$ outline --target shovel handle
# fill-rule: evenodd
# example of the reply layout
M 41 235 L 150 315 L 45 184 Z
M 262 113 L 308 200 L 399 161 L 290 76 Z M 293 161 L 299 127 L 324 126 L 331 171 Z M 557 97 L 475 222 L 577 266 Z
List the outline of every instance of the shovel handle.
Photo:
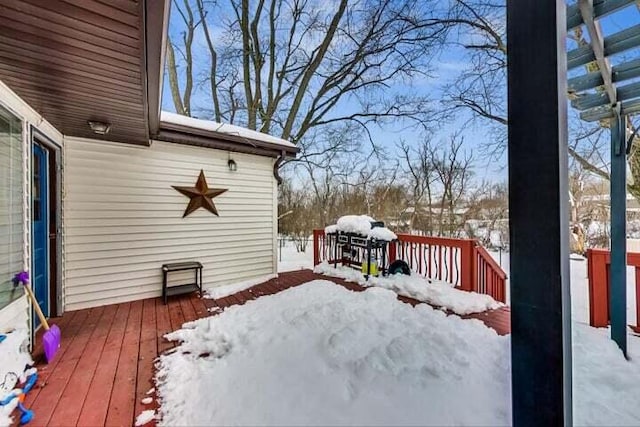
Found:
M 35 310 L 40 320 L 44 327 L 47 331 L 50 329 L 47 321 L 29 285 L 30 284 L 24 284 L 24 287 L 28 295 L 31 300 Z

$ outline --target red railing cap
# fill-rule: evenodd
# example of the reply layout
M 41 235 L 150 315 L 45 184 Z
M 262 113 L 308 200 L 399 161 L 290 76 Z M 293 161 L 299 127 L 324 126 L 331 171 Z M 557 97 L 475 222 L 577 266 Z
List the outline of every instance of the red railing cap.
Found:
M 593 258 L 604 257 L 606 263 L 610 263 L 610 251 L 606 249 L 598 248 L 591 248 L 587 250 L 587 261 Z M 640 253 L 631 252 L 627 252 L 627 265 L 629 266 L 640 267 Z

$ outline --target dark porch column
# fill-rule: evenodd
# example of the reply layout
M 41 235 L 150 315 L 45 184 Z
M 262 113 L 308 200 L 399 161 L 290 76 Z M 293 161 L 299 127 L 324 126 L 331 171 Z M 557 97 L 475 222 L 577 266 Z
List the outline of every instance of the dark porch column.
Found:
M 570 302 L 568 237 L 569 231 L 567 137 L 566 62 L 566 4 L 564 0 L 507 0 L 509 152 L 509 202 L 511 257 L 512 386 L 513 420 L 515 426 L 559 426 L 572 424 Z
M 626 356 L 627 352 L 627 336 L 626 299 L 627 286 L 626 275 L 627 264 L 626 243 L 626 118 L 620 114 L 620 105 L 618 104 L 614 111 L 614 116 L 611 120 L 611 163 L 610 186 L 611 210 L 611 243 L 610 286 L 609 310 L 611 327 L 611 338 L 615 341 Z

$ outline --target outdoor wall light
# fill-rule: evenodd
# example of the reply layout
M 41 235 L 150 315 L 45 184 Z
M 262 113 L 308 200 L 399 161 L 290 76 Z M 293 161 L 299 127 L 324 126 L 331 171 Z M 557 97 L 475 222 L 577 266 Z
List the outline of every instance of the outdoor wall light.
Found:
M 228 161 L 228 165 L 229 171 L 233 172 L 237 171 L 237 164 L 233 159 L 229 159 Z
M 112 124 L 104 122 L 96 121 L 91 121 L 91 120 L 87 122 L 89 126 L 94 133 L 100 135 L 105 135 L 110 131 L 111 125 Z

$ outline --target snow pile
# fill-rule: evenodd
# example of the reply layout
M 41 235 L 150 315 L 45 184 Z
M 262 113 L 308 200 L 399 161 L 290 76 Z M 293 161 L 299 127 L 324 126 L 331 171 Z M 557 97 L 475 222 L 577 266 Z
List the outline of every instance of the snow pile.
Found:
M 602 426 L 606 425 L 625 426 L 640 426 L 640 340 L 637 336 L 629 335 L 628 342 L 629 346 L 628 350 L 631 360 L 626 361 L 617 346 L 609 337 L 610 331 L 604 328 L 600 329 L 593 328 L 573 322 L 573 341 L 574 421 L 575 425 L 583 425 Z
M 0 400 L 5 399 L 21 379 L 22 382 L 26 379 L 24 375 L 26 366 L 34 364 L 28 352 L 28 332 L 26 328 L 22 328 L 6 334 L 6 338 L 0 343 Z M 0 406 L 0 426 L 8 425 L 12 425 L 11 414 L 19 402 L 15 398 L 11 403 L 5 406 Z
M 220 315 L 185 324 L 186 328 L 169 334 L 167 338 L 184 341 L 173 353 L 161 356 L 158 373 L 161 425 L 508 425 L 511 421 L 509 336 L 501 337 L 478 321 L 449 316 L 426 305 L 411 306 L 397 301 L 393 292 L 375 287 L 356 294 L 326 281 L 316 281 L 231 308 Z M 575 425 L 640 425 L 640 337 L 629 335 L 629 362 L 608 337 L 608 329 L 596 329 L 573 322 L 574 418 Z M 151 412 L 142 413 L 151 421 Z
M 372 239 L 388 241 L 396 240 L 398 236 L 386 227 L 375 227 L 370 230 L 367 235 L 369 239 Z
M 335 233 L 340 230 L 338 230 L 338 226 L 335 224 L 327 226 L 326 225 L 324 232 L 325 230 L 325 234 L 330 234 Z
M 203 297 L 210 299 L 219 299 L 242 291 L 277 277 L 277 274 L 270 274 L 240 282 L 221 286 L 217 286 L 205 288 L 206 293 Z
M 398 238 L 392 231 L 385 227 L 371 227 L 371 223 L 376 221 L 368 215 L 347 215 L 339 218 L 336 224 L 325 227 L 325 233 L 330 234 L 339 231 L 347 233 L 355 233 L 373 239 L 390 241 Z
M 396 295 L 388 290 L 373 288 L 361 293 L 352 292 L 326 281 L 313 282 L 227 309 L 223 314 L 185 324 L 186 328 L 167 335 L 169 339 L 184 341 L 173 354 L 161 356 L 157 377 L 160 400 L 160 425 L 504 425 L 510 422 L 509 338 L 498 335 L 478 321 L 449 316 L 426 305 L 415 307 L 397 301 Z
M 443 308 L 460 315 L 482 312 L 487 310 L 496 309 L 503 305 L 487 295 L 464 291 L 455 288 L 450 284 L 443 281 L 429 280 L 412 272 L 410 276 L 400 274 L 384 277 L 370 277 L 367 281 L 362 273 L 346 266 L 333 267 L 325 261 L 314 268 L 314 272 L 328 276 L 341 278 L 348 281 L 355 282 L 365 287 L 372 286 L 388 289 L 400 295 L 413 298 L 417 300 L 425 302 L 434 306 Z
M 361 235 L 367 235 L 371 229 L 371 222 L 376 221 L 368 215 L 347 215 L 339 218 L 335 225 L 331 225 L 325 228 L 325 233 L 332 233 L 338 231 L 360 234 Z

